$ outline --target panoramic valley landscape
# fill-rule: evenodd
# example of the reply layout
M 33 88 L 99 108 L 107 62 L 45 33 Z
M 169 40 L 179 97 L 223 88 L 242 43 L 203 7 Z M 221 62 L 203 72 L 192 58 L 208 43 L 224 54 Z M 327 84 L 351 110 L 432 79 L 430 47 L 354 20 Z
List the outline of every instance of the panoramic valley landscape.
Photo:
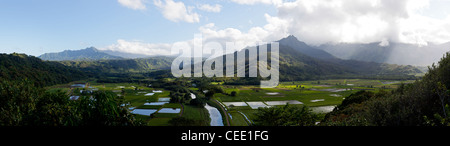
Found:
M 295 1 L 269 0 L 237 1 L 118 0 L 114 1 L 74 1 L 70 2 L 50 1 L 64 7 L 56 8 L 43 4 L 28 4 L 24 6 L 18 1 L 0 1 L 0 16 L 5 22 L 0 28 L 2 42 L 0 49 L 0 126 L 208 126 L 450 126 L 450 46 L 449 13 L 444 13 L 445 7 L 450 5 L 447 1 L 431 0 L 427 1 L 403 0 L 394 2 L 386 0 L 368 1 Z M 261 84 L 265 81 L 274 86 L 266 87 Z M 73 9 L 82 9 L 87 12 L 79 12 Z

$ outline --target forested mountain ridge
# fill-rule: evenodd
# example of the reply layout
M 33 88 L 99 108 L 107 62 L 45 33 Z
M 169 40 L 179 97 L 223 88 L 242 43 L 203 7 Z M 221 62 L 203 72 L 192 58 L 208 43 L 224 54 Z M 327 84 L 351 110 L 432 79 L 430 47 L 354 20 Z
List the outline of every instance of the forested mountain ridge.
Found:
M 346 60 L 340 59 L 322 50 L 315 49 L 300 41 L 292 35 L 279 41 L 280 81 L 307 80 L 311 80 L 333 78 L 373 78 L 396 79 L 412 79 L 416 77 L 412 76 L 407 75 L 423 72 L 415 67 L 408 65 L 400 65 L 352 60 Z M 234 53 L 235 58 L 237 57 L 237 53 L 241 53 L 250 49 L 255 49 L 259 52 L 259 47 L 248 48 Z M 246 63 L 248 61 L 257 58 L 246 58 Z M 248 62 L 246 65 L 246 70 L 248 70 Z M 226 60 L 225 55 L 222 59 Z
M 0 54 L 0 79 L 5 80 L 17 80 L 26 78 L 29 80 L 33 81 L 35 85 L 40 87 L 58 84 L 84 79 L 88 77 L 87 74 L 75 68 L 66 66 L 58 62 L 48 61 L 43 61 L 36 57 L 23 54 L 11 53 L 13 54 Z
M 388 79 L 393 79 L 406 78 L 411 79 L 415 77 L 411 76 L 407 76 L 407 74 L 420 73 L 422 72 L 420 70 L 412 66 L 406 66 L 386 64 L 353 60 L 346 60 L 340 59 L 322 50 L 315 49 L 300 41 L 293 36 L 289 36 L 289 37 L 279 40 L 280 46 L 280 81 L 303 80 L 312 80 L 330 78 L 376 78 L 380 77 L 385 78 L 388 76 L 393 77 Z M 60 63 L 69 66 L 78 68 L 82 70 L 93 74 L 98 73 L 146 73 L 158 70 L 169 70 L 175 57 L 161 57 L 156 57 L 129 59 L 106 60 L 86 61 L 60 61 Z M 223 59 L 225 64 L 226 59 L 224 54 Z M 248 63 L 249 58 L 246 59 Z
M 292 48 L 297 51 L 314 58 L 321 59 L 337 59 L 336 57 L 329 53 L 323 50 L 312 47 L 303 42 L 298 40 L 295 36 L 291 35 L 278 41 L 281 45 L 287 46 Z
M 290 36 L 279 40 L 280 46 L 289 46 L 298 52 L 304 54 L 313 58 L 317 61 L 319 61 L 335 66 L 339 66 L 344 69 L 356 74 L 376 75 L 377 74 L 401 74 L 418 73 L 422 72 L 420 70 L 410 65 L 399 65 L 382 63 L 369 61 L 352 60 L 352 59 L 347 60 L 338 58 L 322 50 L 316 49 L 313 47 L 309 46 L 303 42 L 299 41 L 296 37 Z M 298 53 L 290 51 L 283 53 L 281 47 L 280 48 L 280 58 L 284 56 L 299 56 L 294 58 L 300 59 L 302 56 L 304 59 L 304 55 L 299 55 Z M 309 53 L 313 51 L 315 53 Z
M 151 71 L 169 69 L 174 58 L 170 57 L 152 57 L 150 58 L 142 58 L 130 59 L 108 60 L 86 61 L 61 61 L 59 62 L 65 65 L 78 68 L 84 71 L 96 73 L 146 73 Z
M 122 59 L 122 57 L 115 56 L 102 52 L 98 50 L 94 47 L 90 47 L 85 49 L 79 50 L 66 50 L 62 52 L 56 53 L 46 53 L 38 57 L 43 60 L 56 61 L 75 60 L 81 61 L 86 60 L 91 60 L 89 61 L 95 60 L 99 60 L 118 59 Z

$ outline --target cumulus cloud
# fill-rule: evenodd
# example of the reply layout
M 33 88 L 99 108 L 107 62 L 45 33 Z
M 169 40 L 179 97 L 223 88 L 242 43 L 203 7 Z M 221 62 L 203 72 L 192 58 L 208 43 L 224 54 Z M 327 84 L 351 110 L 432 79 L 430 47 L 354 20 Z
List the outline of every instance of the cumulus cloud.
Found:
M 172 44 L 159 43 L 159 44 L 146 43 L 139 41 L 128 41 L 120 39 L 118 39 L 116 44 L 111 45 L 103 48 L 99 48 L 99 50 L 108 50 L 118 52 L 122 52 L 126 53 L 137 54 L 153 56 L 167 56 L 171 55 L 170 51 Z
M 370 42 L 381 41 L 382 38 L 386 37 L 391 40 L 398 40 L 398 37 L 396 31 L 397 26 L 396 21 L 400 19 L 408 18 L 408 14 L 406 11 L 404 6 L 405 0 L 401 0 L 391 1 L 387 0 L 371 1 L 360 1 L 338 0 L 329 1 L 325 0 L 318 0 L 312 1 L 301 0 L 294 2 L 284 3 L 278 6 L 278 18 L 283 20 L 288 21 L 289 27 L 287 31 L 292 34 L 311 44 L 320 44 L 330 42 Z
M 422 45 L 426 45 L 430 42 L 437 43 L 443 43 L 450 40 L 450 18 L 444 19 L 439 19 L 423 16 L 421 12 L 429 7 L 430 0 L 366 0 L 362 1 L 346 0 L 297 0 L 292 2 L 288 2 L 280 0 L 232 0 L 236 3 L 249 5 L 258 4 L 272 4 L 277 8 L 278 12 L 276 16 L 269 16 L 266 14 L 266 19 L 270 18 L 267 25 L 273 25 L 282 26 L 282 28 L 272 27 L 272 29 L 279 29 L 271 35 L 291 34 L 312 45 L 319 45 L 325 43 L 337 43 L 341 42 L 358 43 L 384 42 L 385 45 L 387 41 L 399 42 Z
M 195 7 L 186 7 L 184 3 L 182 2 L 175 2 L 172 0 L 165 0 L 165 3 L 160 0 L 154 0 L 154 5 L 160 9 L 164 17 L 169 20 L 176 22 L 184 21 L 185 22 L 191 23 L 195 23 L 200 21 L 200 16 L 199 14 L 192 11 Z
M 119 4 L 121 4 L 121 5 L 131 9 L 138 10 L 145 10 L 146 8 L 146 7 L 143 0 L 118 0 Z
M 218 4 L 215 5 L 203 4 L 196 7 L 199 7 L 197 8 L 204 11 L 211 12 L 219 13 L 221 10 L 222 6 Z
M 343 42 L 352 43 L 365 43 L 380 42 L 379 46 L 389 46 L 391 42 L 398 42 L 422 45 L 428 45 L 429 42 L 436 43 L 442 43 L 450 41 L 450 15 L 445 19 L 439 19 L 423 16 L 421 11 L 428 8 L 430 0 L 369 0 L 365 1 L 343 0 L 299 0 L 291 2 L 284 2 L 280 0 L 232 0 L 236 3 L 249 5 L 258 4 L 271 4 L 278 10 L 276 15 L 263 14 L 267 22 L 263 26 L 253 27 L 247 30 L 241 30 L 234 28 L 218 28 L 213 22 L 200 27 L 199 31 L 203 36 L 203 42 L 213 41 L 221 43 L 225 47 L 225 42 L 235 42 L 243 44 L 258 42 L 269 42 L 278 40 L 289 35 L 294 35 L 301 40 L 311 45 L 318 45 L 326 43 L 339 43 Z M 182 21 L 193 23 L 198 22 L 200 16 L 196 13 L 192 12 L 193 7 L 187 7 L 181 2 L 154 0 L 154 4 L 160 8 L 165 18 L 175 22 Z M 155 51 L 150 51 L 158 48 L 165 48 L 161 50 L 170 50 L 170 44 L 147 44 L 140 42 L 129 42 L 129 46 L 123 39 L 117 44 L 109 47 L 116 49 L 120 49 L 127 51 L 126 47 L 143 48 L 147 54 L 159 53 Z M 221 8 L 220 5 L 210 6 L 201 5 L 196 8 L 206 11 L 221 11 L 212 9 Z M 140 52 L 136 50 L 132 52 Z
M 228 28 L 220 29 L 216 27 L 214 23 L 210 23 L 203 26 L 199 28 L 200 33 L 203 34 L 204 42 L 217 42 L 221 44 L 225 48 L 227 42 L 235 43 L 238 50 L 246 47 L 247 46 L 251 46 L 261 42 L 265 43 L 275 41 L 287 36 L 289 33 L 285 33 L 287 28 L 286 22 L 275 17 L 271 17 L 266 14 L 266 21 L 269 23 L 261 27 L 251 27 L 248 31 L 244 32 L 234 28 Z M 236 50 L 226 50 L 225 54 L 226 53 L 231 53 Z
M 284 1 L 282 0 L 230 0 L 233 2 L 240 4 L 250 5 L 259 4 L 272 4 L 277 5 L 282 3 Z

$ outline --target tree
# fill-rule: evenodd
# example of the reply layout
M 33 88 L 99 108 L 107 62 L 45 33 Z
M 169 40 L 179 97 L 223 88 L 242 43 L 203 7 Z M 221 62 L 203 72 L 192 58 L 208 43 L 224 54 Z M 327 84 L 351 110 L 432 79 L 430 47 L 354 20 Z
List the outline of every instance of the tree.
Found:
M 440 60 L 437 66 L 433 64 L 422 78 L 411 84 L 405 85 L 400 85 L 398 89 L 388 92 L 382 90 L 378 93 L 366 92 L 359 92 L 348 97 L 332 112 L 326 115 L 326 117 L 323 123 L 327 125 L 363 125 L 386 126 L 406 126 L 429 125 L 435 126 L 448 125 L 449 117 L 449 111 L 448 106 L 450 103 L 449 99 L 450 95 L 450 91 L 446 88 L 450 86 L 450 53 L 446 53 L 445 57 Z
M 80 118 L 80 122 L 76 123 L 76 125 L 97 126 L 124 126 L 141 125 L 140 121 L 136 121 L 133 115 L 128 111 L 126 107 L 120 106 L 122 103 L 117 101 L 118 99 L 113 92 L 99 91 L 94 92 L 92 97 L 88 96 L 80 97 L 80 101 L 74 103 L 75 108 L 74 111 Z
M 189 104 L 196 106 L 203 107 L 206 105 L 207 99 L 198 97 L 196 98 L 191 100 Z
M 0 82 L 0 125 L 5 126 L 125 126 L 142 125 L 142 122 L 135 119 L 133 115 L 128 111 L 127 107 L 121 106 L 122 102 L 113 92 L 98 91 L 90 95 L 82 96 L 78 101 L 70 101 L 68 95 L 61 91 L 53 92 L 46 92 L 43 88 L 35 87 L 32 81 L 26 80 L 19 81 L 8 81 L 4 80 Z
M 314 126 L 316 121 L 318 120 L 318 116 L 309 109 L 308 107 L 304 106 L 290 106 L 288 103 L 286 106 L 280 107 L 259 108 L 257 112 L 255 114 L 256 118 L 253 120 L 255 126 Z
M 237 94 L 237 92 L 236 91 L 232 91 L 230 95 L 232 96 L 236 96 Z
M 173 118 L 169 121 L 167 122 L 172 126 L 195 126 L 197 122 L 195 120 L 186 118 L 184 117 L 177 117 Z
M 191 93 L 185 93 L 184 96 L 184 100 L 188 100 L 191 99 Z

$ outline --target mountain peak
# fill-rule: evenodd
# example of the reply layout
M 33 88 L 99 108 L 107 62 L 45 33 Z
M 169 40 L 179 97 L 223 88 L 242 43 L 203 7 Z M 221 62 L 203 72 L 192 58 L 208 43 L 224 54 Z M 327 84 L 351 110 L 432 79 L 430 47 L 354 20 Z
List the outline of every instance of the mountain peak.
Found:
M 93 47 L 89 47 L 84 50 L 97 52 L 99 51 L 97 48 Z
M 293 35 L 289 35 L 288 37 L 284 38 L 283 38 L 277 42 L 281 42 L 279 43 L 283 42 L 299 42 L 304 43 L 300 41 L 297 39 L 298 38 Z
M 332 55 L 322 50 L 316 49 L 310 46 L 303 42 L 298 40 L 295 36 L 291 35 L 289 35 L 289 36 L 278 41 L 280 45 L 282 45 L 290 47 L 304 54 L 315 58 L 324 59 L 334 59 L 336 58 Z
M 294 35 L 290 35 L 287 37 L 283 39 L 292 40 L 297 40 L 298 42 L 298 40 Z
M 62 52 L 56 53 L 47 53 L 40 56 L 38 57 L 44 60 L 58 61 L 69 60 L 94 60 L 113 59 L 121 59 L 121 57 L 110 55 L 100 51 L 94 47 L 87 47 L 89 48 L 78 50 L 66 50 Z

